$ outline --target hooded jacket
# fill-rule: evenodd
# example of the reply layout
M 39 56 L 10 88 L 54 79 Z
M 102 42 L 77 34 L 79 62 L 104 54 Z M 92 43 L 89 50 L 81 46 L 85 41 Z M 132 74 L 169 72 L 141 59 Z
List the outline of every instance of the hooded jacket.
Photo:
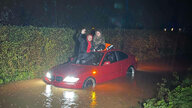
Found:
M 82 53 L 86 53 L 86 35 L 84 34 L 80 34 L 78 38 L 80 44 L 79 45 L 79 54 Z
M 80 43 L 79 50 L 79 54 L 82 53 L 88 53 L 92 51 L 93 47 L 93 45 L 91 41 L 90 43 L 87 39 L 87 36 L 84 34 L 80 34 L 78 38 L 78 39 Z

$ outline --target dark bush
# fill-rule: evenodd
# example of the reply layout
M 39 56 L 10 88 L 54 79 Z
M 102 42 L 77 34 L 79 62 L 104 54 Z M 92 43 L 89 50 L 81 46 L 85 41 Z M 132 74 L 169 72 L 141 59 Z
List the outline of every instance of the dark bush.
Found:
M 30 26 L 26 27 L 10 26 L 0 26 L 0 67 L 1 65 L 0 72 L 0 83 L 5 83 L 13 81 L 28 79 L 30 79 L 36 77 L 41 77 L 44 71 L 55 65 L 65 62 L 72 53 L 74 44 L 73 38 L 74 31 L 68 28 L 62 29 L 64 28 L 39 28 Z
M 102 31 L 104 31 L 103 34 L 106 38 L 106 41 L 114 45 L 116 48 L 121 49 L 126 52 L 133 54 L 141 61 L 149 60 L 151 59 L 164 57 L 171 56 L 175 55 L 177 53 L 178 49 L 183 49 L 178 52 L 182 53 L 185 53 L 186 50 L 185 49 L 190 47 L 186 47 L 186 43 L 191 43 L 189 42 L 191 41 L 187 42 L 188 38 L 186 38 L 185 34 L 181 34 L 170 32 L 157 31 L 141 30 L 129 30 L 123 29 L 125 30 L 119 29 L 109 29 L 105 30 Z
M 192 106 L 192 102 L 191 104 L 192 98 L 192 83 L 191 75 L 188 75 L 184 80 L 180 81 L 178 76 L 176 76 L 176 79 L 172 81 L 171 82 L 173 83 L 169 84 L 165 78 L 164 81 L 164 82 L 159 84 L 159 89 L 156 97 L 146 100 L 143 104 L 144 108 L 191 108 Z M 171 87 L 176 86 L 173 88 Z

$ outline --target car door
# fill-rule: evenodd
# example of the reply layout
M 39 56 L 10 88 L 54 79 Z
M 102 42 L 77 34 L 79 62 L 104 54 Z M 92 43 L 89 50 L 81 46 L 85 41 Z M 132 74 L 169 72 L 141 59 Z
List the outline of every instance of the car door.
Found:
M 118 77 L 117 74 L 117 72 L 122 71 L 119 69 L 121 69 L 119 65 L 118 67 L 117 59 L 114 51 L 110 52 L 108 52 L 105 56 L 103 60 L 101 65 L 100 72 L 102 72 L 103 76 L 103 81 L 110 80 L 115 78 Z M 111 62 L 108 64 L 103 64 L 106 62 Z
M 121 74 L 121 76 L 126 74 L 126 72 L 128 68 L 130 65 L 130 61 L 128 59 L 128 55 L 120 51 L 116 51 L 117 57 L 117 59 L 122 71 L 120 74 Z

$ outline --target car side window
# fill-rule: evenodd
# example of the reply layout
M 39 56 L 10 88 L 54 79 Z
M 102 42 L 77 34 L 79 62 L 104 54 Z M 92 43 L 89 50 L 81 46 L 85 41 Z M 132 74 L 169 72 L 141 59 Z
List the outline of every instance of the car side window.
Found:
M 109 61 L 111 62 L 109 63 L 113 63 L 117 61 L 117 59 L 114 52 L 108 52 L 105 56 L 103 61 L 102 64 L 104 64 L 104 62 Z
M 117 53 L 118 61 L 123 60 L 128 58 L 128 55 L 122 52 L 118 51 L 115 53 Z

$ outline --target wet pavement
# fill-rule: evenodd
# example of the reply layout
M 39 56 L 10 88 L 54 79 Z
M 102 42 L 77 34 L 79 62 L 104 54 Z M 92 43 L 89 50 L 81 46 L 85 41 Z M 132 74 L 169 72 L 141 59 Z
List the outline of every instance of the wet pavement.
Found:
M 167 77 L 171 76 L 167 72 L 172 70 L 172 68 L 164 66 L 152 64 L 142 64 L 144 65 L 139 64 L 138 70 L 135 75 L 134 79 L 127 77 L 121 77 L 104 83 L 98 84 L 96 86 L 93 90 L 92 88 L 86 89 L 70 89 L 60 88 L 45 84 L 41 79 L 37 79 L 24 81 L 21 81 L 0 86 L 0 108 L 130 108 L 134 107 L 139 108 L 142 101 L 147 98 L 153 97 L 156 93 L 157 87 L 156 83 L 161 81 L 162 77 Z

